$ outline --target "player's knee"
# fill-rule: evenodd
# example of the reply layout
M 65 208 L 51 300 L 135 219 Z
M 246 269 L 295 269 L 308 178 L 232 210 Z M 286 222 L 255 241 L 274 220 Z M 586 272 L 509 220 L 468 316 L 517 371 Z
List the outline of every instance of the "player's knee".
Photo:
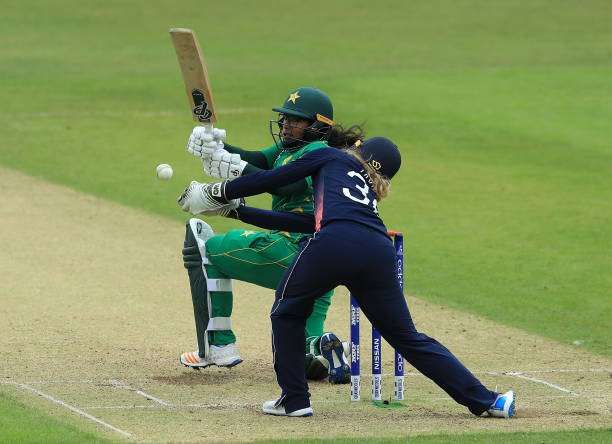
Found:
M 184 243 L 182 251 L 183 260 L 185 268 L 189 269 L 190 268 L 201 267 L 203 263 L 207 261 L 206 256 L 206 241 L 215 235 L 211 227 L 200 219 L 192 218 L 186 224 L 186 231 Z
M 218 254 L 228 250 L 227 249 L 224 244 L 224 235 L 215 235 L 205 240 L 205 246 L 207 253 L 214 254 Z
M 273 322 L 279 319 L 285 319 L 289 318 L 296 319 L 305 319 L 310 312 L 307 305 L 301 300 L 295 298 L 277 297 L 270 313 L 270 317 Z

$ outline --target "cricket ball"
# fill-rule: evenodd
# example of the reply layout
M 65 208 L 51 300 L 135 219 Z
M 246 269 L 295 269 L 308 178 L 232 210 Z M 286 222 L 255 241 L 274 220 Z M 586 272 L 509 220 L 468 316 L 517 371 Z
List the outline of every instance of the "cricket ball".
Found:
M 173 170 L 171 166 L 168 164 L 161 164 L 157 166 L 156 170 L 156 174 L 158 178 L 158 179 L 166 181 L 171 179 L 173 174 Z

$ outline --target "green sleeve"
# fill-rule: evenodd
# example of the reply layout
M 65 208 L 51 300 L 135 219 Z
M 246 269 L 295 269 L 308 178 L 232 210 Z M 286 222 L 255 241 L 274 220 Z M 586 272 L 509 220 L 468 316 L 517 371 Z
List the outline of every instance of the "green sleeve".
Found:
M 268 165 L 268 161 L 266 157 L 261 151 L 256 151 L 246 150 L 229 144 L 225 144 L 224 149 L 230 153 L 235 154 L 239 154 L 242 160 L 246 161 L 249 165 L 253 165 L 261 169 L 269 169 Z
M 281 151 L 281 149 L 275 145 L 274 145 L 259 151 L 262 155 L 263 154 L 267 161 L 268 165 L 268 169 L 272 169 L 276 160 L 278 156 Z

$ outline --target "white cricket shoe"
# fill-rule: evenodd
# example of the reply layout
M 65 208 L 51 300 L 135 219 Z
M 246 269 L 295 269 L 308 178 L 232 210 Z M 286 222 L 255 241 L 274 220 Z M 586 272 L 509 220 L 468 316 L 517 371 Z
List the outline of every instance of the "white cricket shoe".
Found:
M 191 352 L 186 352 L 182 353 L 179 359 L 180 363 L 187 367 L 190 367 L 196 369 L 204 368 L 212 365 L 212 363 L 203 358 L 199 357 L 199 350 Z
M 300 417 L 308 417 L 313 415 L 313 411 L 312 407 L 308 407 L 291 412 L 287 413 L 284 406 L 280 404 L 278 399 L 264 402 L 262 409 L 264 413 L 277 416 Z
M 498 395 L 494 403 L 490 407 L 487 411 L 489 415 L 493 417 L 504 418 L 510 418 L 514 416 L 515 410 L 515 397 L 514 393 L 511 389 L 510 391 Z
M 180 362 L 185 366 L 197 369 L 205 368 L 209 366 L 214 365 L 221 367 L 232 367 L 239 364 L 243 361 L 239 354 L 235 344 L 230 344 L 222 346 L 211 345 L 209 349 L 209 355 L 205 358 L 200 357 L 198 350 L 191 352 L 185 352 L 180 357 Z

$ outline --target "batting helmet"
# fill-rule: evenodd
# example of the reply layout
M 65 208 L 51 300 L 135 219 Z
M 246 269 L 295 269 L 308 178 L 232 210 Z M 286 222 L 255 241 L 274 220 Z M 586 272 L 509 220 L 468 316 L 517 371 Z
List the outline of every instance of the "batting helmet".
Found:
M 273 111 L 287 115 L 302 118 L 308 120 L 321 122 L 331 126 L 334 124 L 333 119 L 333 107 L 330 98 L 322 91 L 318 89 L 310 87 L 300 87 L 288 96 L 281 107 L 274 107 Z

